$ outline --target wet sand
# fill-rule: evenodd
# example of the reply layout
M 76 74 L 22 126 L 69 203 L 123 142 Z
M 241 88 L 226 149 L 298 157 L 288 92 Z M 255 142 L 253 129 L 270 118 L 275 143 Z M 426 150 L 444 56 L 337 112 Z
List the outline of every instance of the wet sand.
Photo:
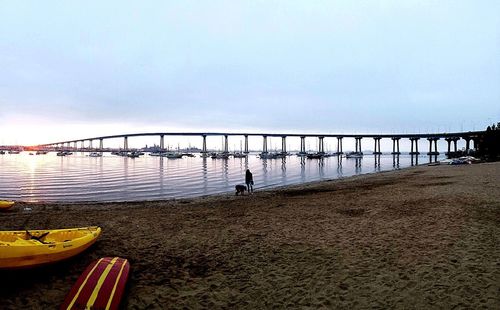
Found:
M 251 196 L 220 195 L 203 198 L 156 202 L 92 204 L 19 204 L 11 211 L 0 213 L 0 230 L 41 229 L 98 225 L 103 228 L 103 234 L 95 245 L 80 255 L 64 262 L 36 269 L 0 273 L 0 309 L 56 309 L 80 274 L 91 261 L 104 256 L 120 256 L 128 258 L 131 264 L 131 274 L 122 306 L 129 309 L 268 308 L 404 308 L 415 309 L 470 308 L 500 309 L 500 162 L 462 166 L 415 167 L 402 170 L 258 192 Z

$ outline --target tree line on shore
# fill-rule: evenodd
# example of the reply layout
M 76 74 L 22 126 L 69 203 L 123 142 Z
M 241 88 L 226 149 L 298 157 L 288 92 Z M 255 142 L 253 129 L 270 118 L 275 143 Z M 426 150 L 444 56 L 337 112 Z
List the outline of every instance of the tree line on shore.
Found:
M 475 155 L 483 158 L 490 161 L 494 161 L 499 160 L 500 152 L 500 122 L 487 127 L 485 133 L 479 137 L 479 139 L 476 153 Z

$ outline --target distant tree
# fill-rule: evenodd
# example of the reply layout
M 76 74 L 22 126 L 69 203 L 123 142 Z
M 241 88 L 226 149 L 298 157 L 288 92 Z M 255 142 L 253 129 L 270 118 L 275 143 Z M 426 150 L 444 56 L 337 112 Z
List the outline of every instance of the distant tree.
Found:
M 486 132 L 479 138 L 478 154 L 488 160 L 498 160 L 500 153 L 500 123 L 490 125 L 486 128 Z

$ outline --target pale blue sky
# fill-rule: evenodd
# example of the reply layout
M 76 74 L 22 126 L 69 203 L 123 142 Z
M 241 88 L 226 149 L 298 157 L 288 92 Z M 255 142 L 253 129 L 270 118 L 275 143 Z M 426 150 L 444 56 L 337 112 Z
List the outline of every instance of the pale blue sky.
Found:
M 500 1 L 211 1 L 0 1 L 0 143 L 38 143 L 105 134 L 151 131 L 198 131 L 307 132 L 409 132 L 448 131 L 481 129 L 489 122 L 500 121 Z

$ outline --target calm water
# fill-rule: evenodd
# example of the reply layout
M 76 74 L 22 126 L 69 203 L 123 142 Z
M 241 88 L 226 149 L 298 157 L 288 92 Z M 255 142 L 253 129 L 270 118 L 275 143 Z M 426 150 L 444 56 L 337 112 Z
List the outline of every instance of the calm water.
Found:
M 255 154 L 250 154 L 248 159 L 232 158 L 227 160 L 203 158 L 197 154 L 195 158 L 171 159 L 154 157 L 147 155 L 135 159 L 118 157 L 107 153 L 101 158 L 88 157 L 85 153 L 76 153 L 70 156 L 58 157 L 54 153 L 30 156 L 26 151 L 18 155 L 12 154 L 0 155 L 0 198 L 28 201 L 63 201 L 67 202 L 88 201 L 117 201 L 150 200 L 200 196 L 234 191 L 234 185 L 244 183 L 244 173 L 248 167 L 254 175 L 255 190 L 318 180 L 334 179 L 347 176 L 384 171 L 407 167 L 412 164 L 410 155 L 402 155 L 395 158 L 391 155 L 366 155 L 360 160 L 343 158 L 340 162 L 336 156 L 322 159 L 302 159 L 294 155 L 283 159 L 264 160 L 257 158 Z M 430 162 L 428 156 L 419 156 L 418 165 Z

